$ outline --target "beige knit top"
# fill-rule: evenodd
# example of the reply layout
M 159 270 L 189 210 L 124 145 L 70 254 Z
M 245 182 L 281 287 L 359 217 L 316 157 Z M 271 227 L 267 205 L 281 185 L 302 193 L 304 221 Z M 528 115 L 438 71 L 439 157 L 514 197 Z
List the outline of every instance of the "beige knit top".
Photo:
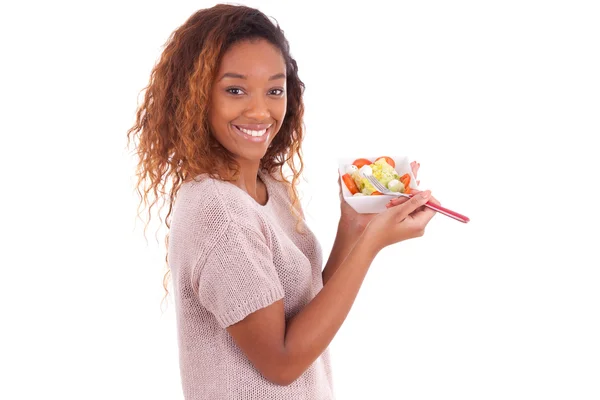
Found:
M 267 187 L 268 201 L 264 206 L 255 201 L 250 195 L 234 184 L 213 179 L 204 174 L 182 185 L 174 202 L 169 241 L 169 262 L 172 272 L 177 322 L 180 369 L 185 400 L 254 399 L 309 400 L 329 400 L 334 398 L 328 349 L 295 381 L 287 386 L 279 386 L 267 380 L 256 370 L 233 340 L 225 328 L 243 319 L 249 314 L 284 297 L 286 319 L 292 318 L 322 289 L 322 253 L 318 240 L 306 225 L 304 235 L 296 231 L 297 219 L 290 212 L 290 199 L 287 186 L 260 170 L 258 175 Z

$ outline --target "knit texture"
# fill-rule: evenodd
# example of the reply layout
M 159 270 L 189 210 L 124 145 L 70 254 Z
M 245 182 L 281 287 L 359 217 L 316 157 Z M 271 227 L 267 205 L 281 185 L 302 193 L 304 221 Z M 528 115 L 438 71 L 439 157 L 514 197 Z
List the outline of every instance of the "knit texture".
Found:
M 286 186 L 262 170 L 258 175 L 267 187 L 268 201 L 264 206 L 259 204 L 245 191 L 231 183 L 213 179 L 203 174 L 183 184 L 178 192 L 173 208 L 169 242 L 169 261 L 173 279 L 178 335 L 180 370 L 185 400 L 255 399 L 308 400 L 329 400 L 334 398 L 328 349 L 295 381 L 287 386 L 280 386 L 268 381 L 254 367 L 233 340 L 225 328 L 243 319 L 251 313 L 283 298 L 286 320 L 291 318 L 303 309 L 322 288 L 322 253 L 318 240 L 303 221 L 304 235 L 296 231 L 297 219 L 290 212 L 291 201 Z

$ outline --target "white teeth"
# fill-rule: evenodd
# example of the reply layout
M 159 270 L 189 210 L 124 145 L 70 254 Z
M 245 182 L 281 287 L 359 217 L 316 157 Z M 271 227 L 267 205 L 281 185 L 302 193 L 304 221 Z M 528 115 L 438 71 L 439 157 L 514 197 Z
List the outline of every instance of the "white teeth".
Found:
M 238 128 L 239 130 L 245 133 L 254 137 L 263 136 L 266 132 L 269 129 L 258 130 L 260 131 L 246 129 L 239 127 Z

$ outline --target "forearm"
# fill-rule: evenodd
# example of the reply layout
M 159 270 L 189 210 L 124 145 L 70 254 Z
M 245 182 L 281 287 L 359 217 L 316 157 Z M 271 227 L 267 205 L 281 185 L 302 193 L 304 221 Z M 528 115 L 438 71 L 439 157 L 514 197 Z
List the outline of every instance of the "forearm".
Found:
M 378 251 L 366 242 L 361 236 L 347 256 L 336 269 L 328 280 L 327 284 L 304 309 L 287 323 L 284 344 L 285 364 L 287 368 L 286 374 L 291 381 L 296 378 L 308 368 L 328 346 L 346 318 L 354 302 L 368 270 Z
M 328 259 L 322 272 L 323 285 L 326 285 L 331 277 L 351 251 L 364 229 L 359 230 L 350 228 L 340 222 L 334 243 Z

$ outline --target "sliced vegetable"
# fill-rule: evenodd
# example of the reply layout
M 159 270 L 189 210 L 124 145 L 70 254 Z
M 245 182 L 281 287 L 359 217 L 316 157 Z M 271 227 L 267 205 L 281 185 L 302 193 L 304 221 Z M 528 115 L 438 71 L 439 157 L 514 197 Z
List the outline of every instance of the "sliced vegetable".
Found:
M 410 187 L 409 187 L 411 179 L 409 174 L 407 173 L 400 177 L 400 181 L 404 186 L 404 193 L 410 194 Z
M 360 159 L 356 159 L 352 164 L 356 166 L 356 167 L 360 169 L 362 166 L 371 164 L 373 163 L 369 160 L 364 158 L 358 158 Z
M 361 174 L 370 175 L 374 177 L 392 192 L 411 194 L 410 182 L 411 184 L 411 177 L 409 173 L 400 176 L 396 170 L 396 163 L 391 157 L 385 156 L 381 156 L 373 162 L 365 158 L 358 158 L 350 165 L 346 166 L 345 173 L 342 177 L 345 184 L 353 196 L 372 195 L 383 195 Z
M 386 187 L 391 180 L 400 178 L 397 172 L 391 165 L 390 166 L 384 158 L 380 158 L 374 163 L 370 166 L 372 173 L 372 175 Z
M 386 156 L 383 156 L 376 159 L 376 162 L 381 159 L 384 159 L 387 163 L 388 164 L 393 168 L 395 168 L 396 165 L 394 160 L 390 157 Z
M 359 190 L 356 184 L 350 174 L 344 174 L 342 177 L 344 183 L 348 189 L 353 195 L 359 192 Z
M 376 191 L 375 187 L 370 183 L 366 177 L 362 177 L 364 178 L 360 178 L 360 183 L 359 187 L 361 192 L 366 195 L 370 195 L 375 191 Z
M 409 174 L 407 173 L 403 175 L 398 179 L 406 186 L 409 186 L 411 179 Z
M 402 192 L 402 189 L 404 189 L 404 185 L 398 180 L 397 179 L 393 179 L 387 185 L 389 190 L 393 192 Z

